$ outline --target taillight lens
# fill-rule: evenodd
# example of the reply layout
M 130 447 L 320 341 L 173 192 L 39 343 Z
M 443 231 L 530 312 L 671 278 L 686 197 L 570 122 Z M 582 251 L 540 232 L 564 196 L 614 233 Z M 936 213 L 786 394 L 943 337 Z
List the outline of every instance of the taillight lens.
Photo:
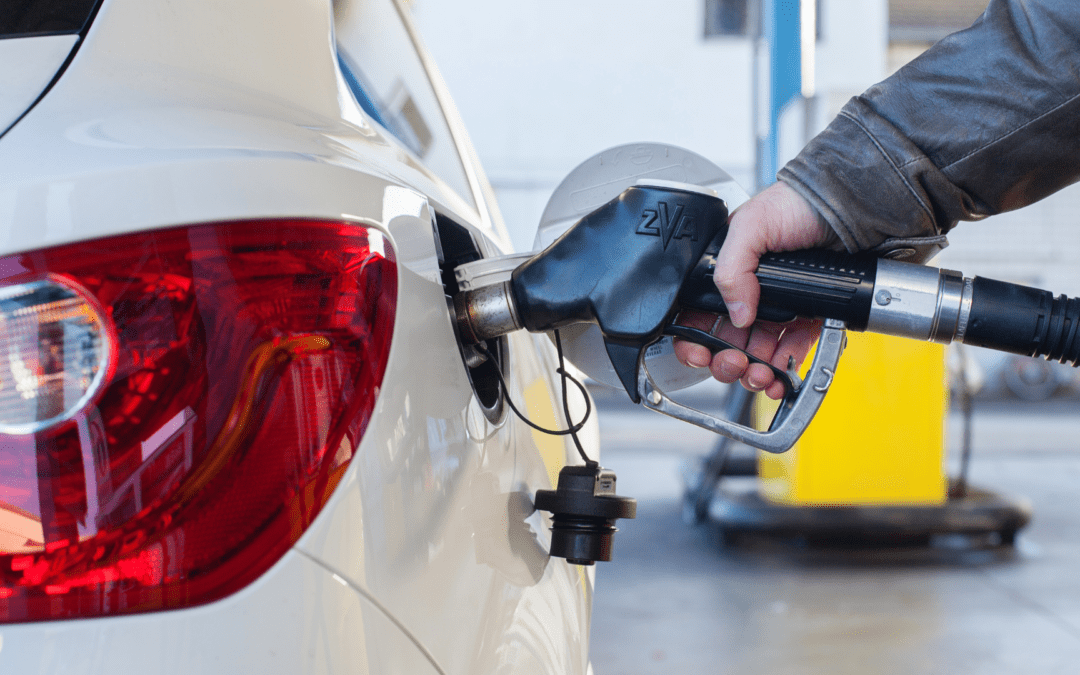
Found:
M 397 274 L 392 250 L 380 232 L 350 223 L 295 220 L 274 220 L 203 225 L 114 237 L 0 258 L 0 516 L 0 620 L 9 622 L 107 615 L 190 606 L 221 598 L 253 581 L 285 553 L 321 509 L 348 464 L 371 415 L 387 362 L 396 304 Z

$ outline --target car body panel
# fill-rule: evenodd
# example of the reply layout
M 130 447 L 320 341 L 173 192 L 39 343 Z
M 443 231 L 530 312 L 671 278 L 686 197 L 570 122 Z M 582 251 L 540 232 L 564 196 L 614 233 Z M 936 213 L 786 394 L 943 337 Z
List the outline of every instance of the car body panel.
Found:
M 47 88 L 78 41 L 79 35 L 48 35 L 29 37 L 0 39 L 0 89 L 4 94 L 0 99 L 0 132 L 11 126 L 39 97 Z
M 460 396 L 461 384 L 452 381 L 466 376 L 458 363 L 441 364 L 432 359 L 429 371 L 398 369 L 401 378 L 385 387 L 360 451 L 324 513 L 297 545 L 376 597 L 453 672 L 547 672 L 542 663 L 559 663 L 558 672 L 581 672 L 585 665 L 593 578 L 581 568 L 548 556 L 550 517 L 531 508 L 532 490 L 550 483 L 549 475 L 569 459 L 567 446 L 559 439 L 560 456 L 546 455 L 553 466 L 546 465 L 530 429 L 511 417 L 493 426 L 481 412 L 475 398 Z M 447 349 L 437 343 L 451 336 L 437 325 L 446 319 L 425 302 L 401 311 L 429 312 L 431 327 L 404 326 L 394 339 L 395 355 Z M 554 391 L 544 364 L 523 359 L 528 365 L 514 375 L 530 381 L 510 384 L 515 396 L 532 385 Z M 510 343 L 512 359 L 533 348 L 535 337 L 522 335 Z M 413 289 L 403 290 L 402 297 L 423 297 Z M 447 630 L 446 617 L 452 617 L 453 630 Z M 539 653 L 544 661 L 530 663 Z
M 197 608 L 106 619 L 65 621 L 5 626 L 1 631 L 0 672 L 17 672 L 26 675 L 99 675 L 103 673 L 152 673 L 164 675 L 189 675 L 193 673 L 415 673 L 419 675 L 440 673 L 440 669 L 418 645 L 373 601 L 306 555 L 294 551 L 286 555 L 265 575 L 241 591 L 219 602 Z M 340 635 L 349 635 L 349 640 L 336 639 Z
M 588 630 L 594 572 L 548 557 L 550 516 L 532 509 L 532 492 L 549 487 L 564 463 L 580 461 L 568 439 L 534 432 L 507 411 L 493 423 L 479 407 L 459 352 L 442 284 L 434 226 L 436 213 L 467 229 L 485 256 L 506 252 L 508 240 L 470 144 L 429 58 L 417 50 L 462 161 L 467 180 L 455 189 L 363 112 L 345 82 L 336 60 L 335 16 L 344 41 L 356 16 L 321 0 L 188 0 L 182 3 L 106 0 L 65 73 L 34 108 L 0 140 L 0 256 L 92 238 L 195 223 L 277 217 L 327 218 L 353 222 L 383 231 L 399 259 L 399 298 L 390 357 L 374 413 L 351 465 L 321 514 L 288 555 L 260 579 L 234 596 L 202 607 L 144 615 L 0 626 L 0 669 L 32 673 L 151 672 L 219 673 L 442 672 L 586 673 Z M 545 337 L 518 333 L 508 338 L 508 389 L 515 402 L 541 423 L 561 426 L 554 349 Z M 584 446 L 596 453 L 599 432 L 594 419 L 580 433 Z M 412 28 L 400 5 L 383 2 L 400 16 L 411 36 Z M 572 397 L 572 416 L 579 420 L 585 405 Z
M 359 109 L 337 70 L 328 2 L 279 3 L 274 12 L 253 0 L 217 3 L 208 0 L 172 5 L 137 0 L 106 0 L 65 75 L 0 144 L 0 254 L 150 228 L 250 216 L 328 215 L 350 190 L 327 205 L 324 190 L 312 195 L 312 182 L 298 181 L 292 173 L 318 169 L 277 167 L 268 164 L 290 162 L 345 167 L 348 175 L 363 167 L 365 171 L 415 187 L 436 200 L 438 208 L 462 221 L 484 226 L 478 211 L 422 165 L 406 150 L 386 137 Z M 205 26 L 234 26 L 230 52 L 209 60 L 210 46 L 183 39 L 205 33 Z M 296 42 L 283 44 L 258 39 L 266 30 L 296 34 Z M 269 26 L 252 26 L 245 16 L 260 15 Z M 44 231 L 25 224 L 45 223 Z

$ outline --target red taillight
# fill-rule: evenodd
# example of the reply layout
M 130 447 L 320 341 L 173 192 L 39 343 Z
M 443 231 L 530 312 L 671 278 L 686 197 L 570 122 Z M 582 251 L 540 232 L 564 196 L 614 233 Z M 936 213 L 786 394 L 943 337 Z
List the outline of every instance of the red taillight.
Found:
M 204 225 L 115 237 L 0 258 L 0 290 L 53 279 L 62 291 L 65 280 L 91 303 L 104 313 L 107 332 L 99 341 L 108 375 L 98 390 L 91 389 L 95 367 L 89 358 L 64 358 L 64 353 L 92 343 L 93 329 L 48 323 L 56 340 L 41 359 L 0 353 L 27 382 L 62 382 L 55 376 L 31 372 L 45 364 L 82 363 L 84 374 L 55 386 L 55 401 L 74 401 L 81 407 L 70 416 L 38 414 L 45 427 L 0 426 L 0 621 L 23 621 L 107 615 L 191 606 L 224 597 L 253 581 L 285 553 L 321 509 L 348 464 L 371 415 L 387 361 L 396 305 L 396 265 L 389 244 L 378 231 L 347 223 L 279 219 Z M 42 404 L 27 405 L 23 393 L 15 417 L 33 417 Z M 0 346 L 12 343 L 7 322 L 0 311 Z M 0 378 L 0 401 L 12 385 Z

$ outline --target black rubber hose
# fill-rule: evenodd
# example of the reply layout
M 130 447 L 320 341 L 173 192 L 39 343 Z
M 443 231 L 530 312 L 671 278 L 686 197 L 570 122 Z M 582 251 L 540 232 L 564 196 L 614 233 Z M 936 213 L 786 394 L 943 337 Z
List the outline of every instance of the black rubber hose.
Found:
M 978 277 L 973 278 L 971 309 L 963 343 L 1028 356 L 1041 356 L 1051 361 L 1080 365 L 1080 300 L 1062 295 L 1056 298 L 1049 291 Z

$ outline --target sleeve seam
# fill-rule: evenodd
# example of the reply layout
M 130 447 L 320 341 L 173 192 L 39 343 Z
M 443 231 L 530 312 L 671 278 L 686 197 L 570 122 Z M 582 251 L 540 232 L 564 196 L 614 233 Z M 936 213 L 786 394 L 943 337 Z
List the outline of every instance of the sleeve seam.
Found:
M 1080 99 L 1080 94 L 1074 94 L 1074 95 L 1036 117 L 1012 129 L 998 137 L 972 150 L 961 157 L 941 167 L 940 170 L 945 171 L 949 168 L 996 144 L 1021 131 L 1031 125 L 1054 113 L 1073 102 Z
M 841 111 L 840 116 L 847 118 L 859 128 L 871 141 L 885 160 L 893 170 L 923 211 L 933 226 L 935 233 L 940 234 L 940 231 L 935 222 L 933 216 L 932 211 L 926 203 L 922 200 L 900 168 L 894 160 L 889 155 L 878 141 L 864 124 L 849 113 L 845 111 Z

